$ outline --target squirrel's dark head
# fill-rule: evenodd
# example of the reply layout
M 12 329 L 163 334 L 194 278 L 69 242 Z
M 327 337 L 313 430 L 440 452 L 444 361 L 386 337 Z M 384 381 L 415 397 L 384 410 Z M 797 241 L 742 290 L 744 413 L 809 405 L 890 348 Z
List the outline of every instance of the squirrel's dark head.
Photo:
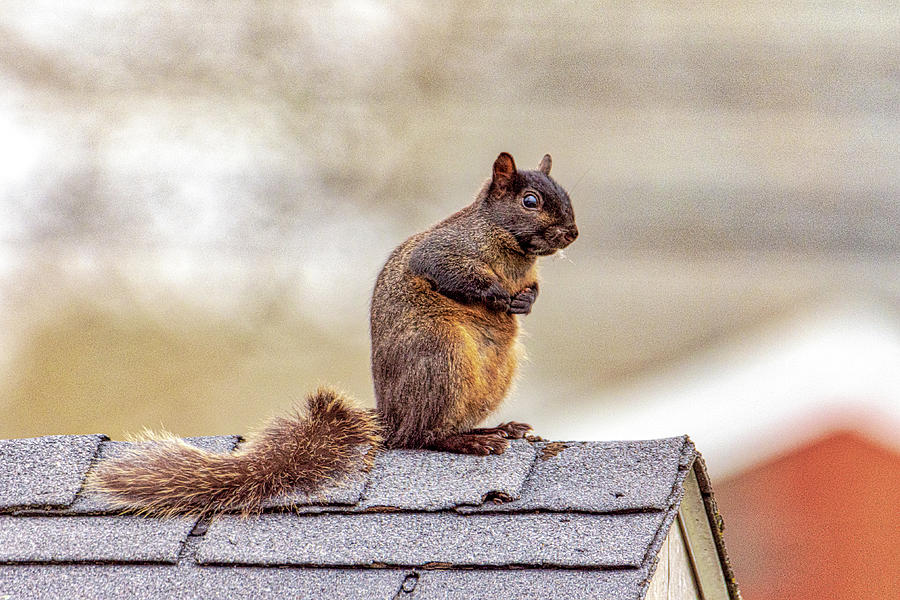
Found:
M 492 178 L 481 194 L 482 205 L 486 210 L 489 219 L 512 234 L 525 255 L 546 256 L 568 246 L 578 235 L 571 203 L 567 192 L 549 176 L 552 159 L 548 153 L 542 159 L 537 170 L 517 170 L 513 157 L 504 151 L 494 162 Z

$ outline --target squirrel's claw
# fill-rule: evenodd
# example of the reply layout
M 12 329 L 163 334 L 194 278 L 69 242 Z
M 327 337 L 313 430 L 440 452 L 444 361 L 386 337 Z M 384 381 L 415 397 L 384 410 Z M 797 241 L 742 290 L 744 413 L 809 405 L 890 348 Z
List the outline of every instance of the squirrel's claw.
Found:
M 531 425 L 519 422 L 511 421 L 509 422 L 500 424 L 497 428 L 505 432 L 506 436 L 510 439 L 523 439 L 528 431 L 532 430 Z

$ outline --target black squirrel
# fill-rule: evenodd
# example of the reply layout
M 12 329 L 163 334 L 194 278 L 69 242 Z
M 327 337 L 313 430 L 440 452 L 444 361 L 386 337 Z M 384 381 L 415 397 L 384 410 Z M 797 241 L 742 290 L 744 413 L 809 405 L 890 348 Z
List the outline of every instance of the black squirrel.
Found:
M 518 362 L 516 314 L 528 314 L 539 293 L 535 259 L 568 246 L 579 235 L 568 193 L 550 177 L 551 157 L 545 154 L 537 170 L 517 170 L 512 156 L 504 151 L 494 162 L 492 175 L 470 205 L 423 232 L 412 236 L 392 252 L 376 281 L 371 306 L 372 369 L 376 399 L 376 411 L 356 409 L 343 395 L 324 387 L 307 396 L 305 413 L 275 418 L 237 450 L 227 455 L 204 451 L 169 435 L 151 436 L 119 456 L 99 462 L 89 474 L 87 487 L 104 495 L 114 506 L 133 512 L 165 516 L 177 514 L 215 514 L 227 511 L 259 512 L 266 499 L 298 490 L 309 493 L 373 463 L 373 452 L 361 452 L 360 447 L 421 448 L 482 455 L 503 453 L 512 439 L 523 438 L 531 426 L 511 421 L 489 429 L 475 427 L 504 400 Z

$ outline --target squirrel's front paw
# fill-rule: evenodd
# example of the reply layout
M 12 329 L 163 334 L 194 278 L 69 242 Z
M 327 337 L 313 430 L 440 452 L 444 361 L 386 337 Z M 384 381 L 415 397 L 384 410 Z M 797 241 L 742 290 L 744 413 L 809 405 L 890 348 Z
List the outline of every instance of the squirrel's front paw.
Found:
M 537 292 L 534 288 L 528 287 L 512 296 L 509 306 L 508 312 L 511 314 L 528 314 L 531 312 L 531 308 L 537 297 Z
M 509 312 L 511 303 L 511 298 L 508 292 L 496 284 L 492 284 L 489 288 L 482 292 L 481 297 L 486 306 L 490 309 L 499 312 Z

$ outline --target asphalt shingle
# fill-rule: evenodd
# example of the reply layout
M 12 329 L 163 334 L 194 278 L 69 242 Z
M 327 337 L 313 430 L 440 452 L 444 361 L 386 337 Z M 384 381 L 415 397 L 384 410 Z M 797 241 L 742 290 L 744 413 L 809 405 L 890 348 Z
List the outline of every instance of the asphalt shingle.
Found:
M 375 564 L 398 565 L 420 565 L 440 563 L 463 566 L 538 565 L 608 568 L 640 566 L 665 516 L 663 512 L 634 513 L 618 515 L 529 513 L 460 515 L 451 512 L 421 513 L 379 513 L 300 515 L 288 513 L 267 514 L 254 518 L 222 517 L 211 524 L 198 549 L 198 562 L 215 564 L 369 566 Z
M 0 440 L 0 510 L 33 507 L 65 507 L 73 501 L 82 484 L 85 475 L 101 443 L 107 437 L 100 435 L 68 435 L 20 439 Z
M 384 453 L 378 456 L 359 508 L 390 507 L 405 510 L 418 510 L 433 511 L 451 508 L 461 505 L 479 505 L 491 493 L 517 499 L 536 454 L 534 447 L 525 440 L 515 440 L 503 455 L 480 456 L 462 455 L 443 452 L 399 450 Z
M 642 573 L 635 569 L 602 570 L 548 569 L 531 569 L 509 570 L 481 569 L 473 570 L 424 571 L 419 573 L 415 589 L 414 600 L 454 600 L 497 599 L 506 598 L 520 600 L 592 600 L 611 598 L 618 600 L 637 600 L 640 596 Z
M 346 477 L 332 485 L 328 485 L 314 494 L 308 494 L 299 491 L 288 495 L 272 498 L 263 503 L 263 508 L 269 509 L 276 508 L 289 508 L 302 512 L 321 512 L 331 510 L 339 510 L 345 507 L 356 505 L 361 499 L 367 478 L 366 472 L 359 472 Z M 370 450 L 369 446 L 362 446 L 357 449 L 361 456 Z
M 357 505 L 360 501 L 366 484 L 366 478 L 359 476 L 348 476 L 337 484 L 328 486 L 313 494 L 299 492 L 288 495 L 274 497 L 266 501 L 262 505 L 264 509 L 288 508 L 305 513 L 313 513 L 346 510 Z
M 128 516 L 0 516 L 0 562 L 84 562 L 88 561 L 175 562 L 184 541 L 194 525 L 195 519 L 180 518 L 163 520 Z
M 538 457 L 521 491 L 521 499 L 495 507 L 460 508 L 460 512 L 549 510 L 554 511 L 578 511 L 604 513 L 640 510 L 664 510 L 672 504 L 671 494 L 695 455 L 693 445 L 686 436 L 656 440 L 616 442 L 544 442 L 536 444 Z
M 0 566 L 0 598 L 39 598 L 75 600 L 105 598 L 138 598 L 145 600 L 228 600 L 235 598 L 295 598 L 301 600 L 391 600 L 398 594 L 407 572 L 396 570 L 286 569 L 207 567 L 179 567 L 160 565 L 45 565 Z

